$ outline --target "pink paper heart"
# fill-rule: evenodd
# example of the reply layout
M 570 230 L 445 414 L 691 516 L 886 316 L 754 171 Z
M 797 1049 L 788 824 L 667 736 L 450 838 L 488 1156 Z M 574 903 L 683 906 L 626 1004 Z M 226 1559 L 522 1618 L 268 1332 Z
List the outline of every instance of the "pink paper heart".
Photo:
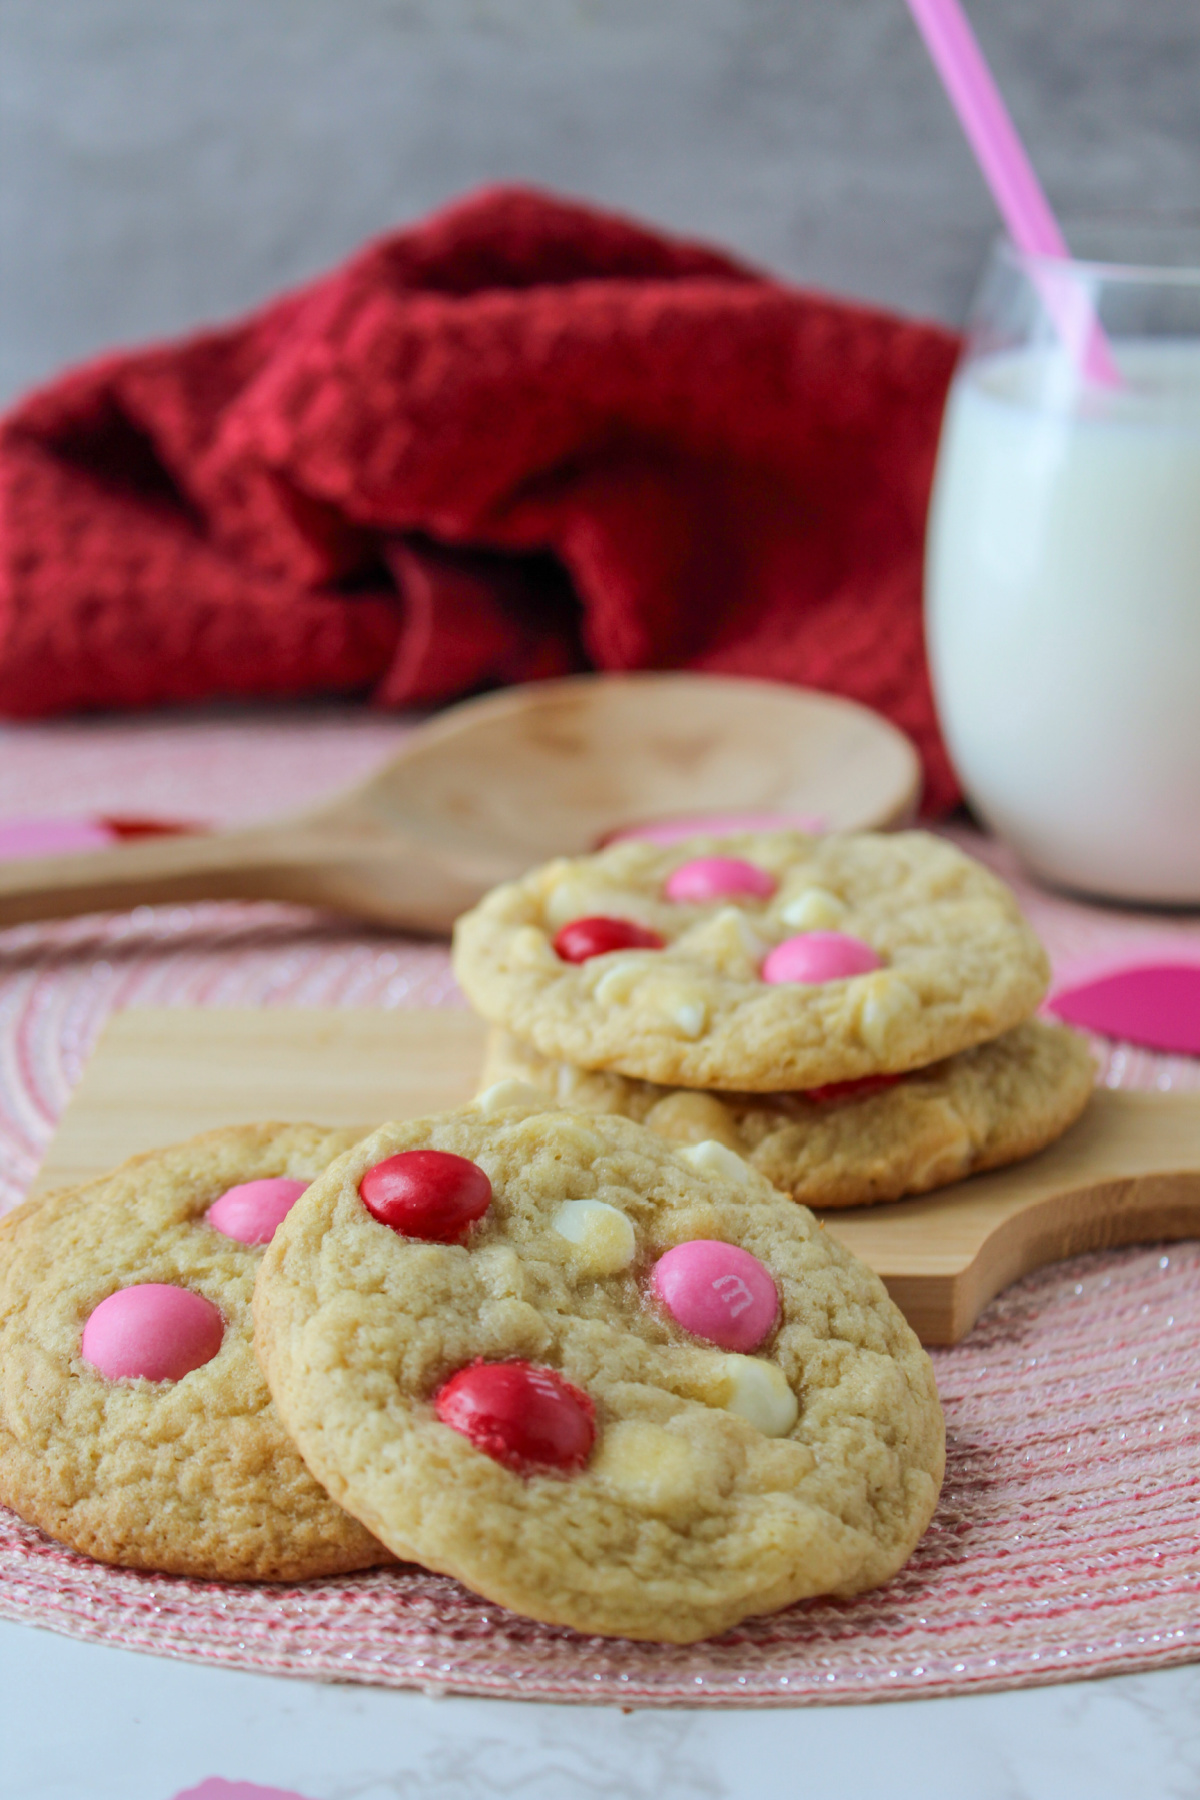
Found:
M 1165 1052 L 1200 1056 L 1200 964 L 1159 963 L 1129 966 L 1053 994 L 1047 1004 L 1049 1010 L 1068 1023 L 1107 1036 Z
M 206 1778 L 198 1786 L 179 1792 L 172 1800 L 306 1800 L 292 1790 L 283 1790 L 240 1781 L 230 1782 L 220 1778 Z
M 51 856 L 107 848 L 116 841 L 116 834 L 99 818 L 24 818 L 0 822 L 0 861 Z
M 0 862 L 85 852 L 108 848 L 124 840 L 152 836 L 188 834 L 199 827 L 175 821 L 119 816 L 56 817 L 27 817 L 0 821 Z

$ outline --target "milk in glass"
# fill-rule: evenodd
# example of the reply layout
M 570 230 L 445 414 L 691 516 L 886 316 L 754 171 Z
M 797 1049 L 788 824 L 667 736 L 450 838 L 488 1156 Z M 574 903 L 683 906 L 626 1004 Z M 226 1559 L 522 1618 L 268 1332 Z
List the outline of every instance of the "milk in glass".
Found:
M 1113 341 L 1122 385 L 1104 389 L 1082 382 L 1064 350 L 1046 343 L 978 356 L 964 365 L 953 384 L 943 428 L 928 538 L 927 635 L 939 712 L 952 757 L 974 805 L 1036 871 L 1072 887 L 1127 899 L 1200 901 L 1200 341 L 1188 338 Z

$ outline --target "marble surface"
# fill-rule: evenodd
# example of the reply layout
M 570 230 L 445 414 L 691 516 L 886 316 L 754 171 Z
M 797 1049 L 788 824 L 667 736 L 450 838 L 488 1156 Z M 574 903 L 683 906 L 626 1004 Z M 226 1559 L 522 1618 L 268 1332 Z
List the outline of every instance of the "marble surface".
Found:
M 1200 1790 L 1200 1666 L 997 1695 L 791 1711 L 622 1711 L 459 1699 L 303 1682 L 212 1669 L 90 1646 L 23 1627 L 0 1624 L 0 1795 L 5 1800 L 166 1800 L 209 1775 L 293 1789 L 307 1800 L 719 1800 L 801 1795 L 807 1800 L 846 1800 L 878 1791 L 893 1800 L 1191 1800 Z

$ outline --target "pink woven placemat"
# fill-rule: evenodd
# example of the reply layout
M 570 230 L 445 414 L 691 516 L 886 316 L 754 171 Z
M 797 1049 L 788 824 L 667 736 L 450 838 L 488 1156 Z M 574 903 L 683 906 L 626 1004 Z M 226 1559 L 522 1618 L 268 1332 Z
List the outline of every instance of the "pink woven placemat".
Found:
M 1042 1271 L 1001 1295 L 963 1344 L 934 1354 L 950 1434 L 947 1480 L 935 1522 L 903 1573 L 884 1589 L 851 1603 L 810 1603 L 686 1649 L 597 1640 L 515 1619 L 443 1578 L 408 1569 L 281 1588 L 194 1582 L 108 1569 L 62 1549 L 0 1509 L 0 1614 L 106 1643 L 252 1670 L 464 1693 L 630 1704 L 794 1704 L 975 1691 L 1164 1665 L 1200 1656 L 1200 1245 L 1188 1243 L 1093 1255 Z M 461 1005 L 442 948 L 281 907 L 222 905 L 163 908 L 0 933 L 0 1211 L 21 1197 L 105 1016 L 124 1005 Z M 153 725 L 78 725 L 0 730 L 0 815 L 91 809 L 233 821 L 288 806 L 354 777 L 382 756 L 404 727 L 330 711 L 313 718 L 213 716 Z M 1200 923 L 1096 909 L 1040 893 L 1016 877 L 1021 900 L 1067 977 L 1119 954 L 1200 960 Z M 1111 1086 L 1200 1087 L 1200 1063 L 1102 1044 L 1101 1079 Z M 959 832 L 960 841 L 1014 877 L 1000 849 Z

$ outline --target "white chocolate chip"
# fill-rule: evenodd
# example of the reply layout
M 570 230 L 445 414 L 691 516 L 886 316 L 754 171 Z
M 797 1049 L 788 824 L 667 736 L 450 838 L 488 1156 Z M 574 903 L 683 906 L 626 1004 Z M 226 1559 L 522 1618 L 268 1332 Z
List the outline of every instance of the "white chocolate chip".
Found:
M 534 891 L 543 898 L 554 890 L 569 874 L 571 865 L 567 858 L 559 857 L 551 861 L 530 876 L 528 880 Z
M 666 1515 L 691 1512 L 700 1474 L 695 1451 L 685 1438 L 647 1421 L 616 1421 L 605 1432 L 592 1466 L 594 1474 L 625 1503 L 648 1513 Z
M 571 1245 L 573 1261 L 587 1274 L 598 1277 L 618 1272 L 630 1264 L 636 1252 L 636 1238 L 632 1222 L 618 1208 L 594 1199 L 568 1200 L 559 1207 L 552 1220 L 553 1229 Z
M 844 902 L 828 890 L 819 886 L 809 886 L 781 906 L 780 915 L 783 922 L 797 931 L 835 929 L 846 917 L 848 910 Z
M 544 897 L 544 913 L 549 930 L 552 934 L 574 920 L 611 910 L 592 904 L 589 887 L 573 875 L 568 864 L 567 872 L 550 886 Z
M 659 1135 L 677 1143 L 696 1144 L 706 1139 L 714 1139 L 734 1150 L 739 1141 L 736 1123 L 728 1108 L 712 1094 L 681 1090 L 667 1095 L 650 1109 L 643 1122 Z
M 525 966 L 560 969 L 562 965 L 543 931 L 536 926 L 528 925 L 515 930 L 511 942 L 510 954 L 513 962 Z
M 696 924 L 676 941 L 676 949 L 700 959 L 720 973 L 735 979 L 752 979 L 757 973 L 758 967 L 769 946 L 754 929 L 745 912 L 737 906 L 727 904 L 709 918 Z
M 487 1116 L 503 1110 L 521 1109 L 527 1113 L 552 1110 L 554 1106 L 553 1098 L 543 1090 L 516 1078 L 508 1078 L 498 1081 L 479 1093 L 471 1103 L 474 1109 Z
M 651 1007 L 663 1022 L 675 1027 L 684 1036 L 694 1039 L 700 1036 L 706 1027 L 708 1016 L 708 999 L 702 988 L 693 982 L 669 979 L 658 973 L 647 984 L 641 996 L 645 1004 Z
M 722 1359 L 720 1406 L 749 1422 L 766 1437 L 784 1437 L 796 1423 L 799 1411 L 797 1399 L 778 1364 L 760 1358 L 731 1354 Z
M 560 1116 L 543 1135 L 544 1144 L 552 1151 L 565 1153 L 589 1165 L 605 1153 L 606 1143 L 590 1128 L 583 1118 L 576 1116 Z
M 706 1008 L 703 1003 L 687 1002 L 677 1006 L 672 1016 L 686 1038 L 697 1039 L 703 1032 L 706 1021 Z
M 626 958 L 603 969 L 593 991 L 595 999 L 602 1005 L 615 1005 L 625 1003 L 651 966 L 650 955 L 644 954 L 640 956 Z
M 862 983 L 858 1020 L 858 1031 L 863 1042 L 876 1056 L 885 1054 L 898 1026 L 914 1018 L 919 1011 L 920 1003 L 913 989 L 900 977 L 888 970 L 861 978 Z
M 552 886 L 543 901 L 543 915 L 551 934 L 578 919 L 600 916 L 617 918 L 643 924 L 650 922 L 641 916 L 645 909 L 636 896 L 621 886 L 614 886 L 593 872 L 569 866 L 566 875 Z
M 679 1150 L 676 1154 L 696 1170 L 706 1175 L 733 1181 L 740 1184 L 750 1176 L 749 1166 L 736 1152 L 716 1140 L 707 1139 Z

